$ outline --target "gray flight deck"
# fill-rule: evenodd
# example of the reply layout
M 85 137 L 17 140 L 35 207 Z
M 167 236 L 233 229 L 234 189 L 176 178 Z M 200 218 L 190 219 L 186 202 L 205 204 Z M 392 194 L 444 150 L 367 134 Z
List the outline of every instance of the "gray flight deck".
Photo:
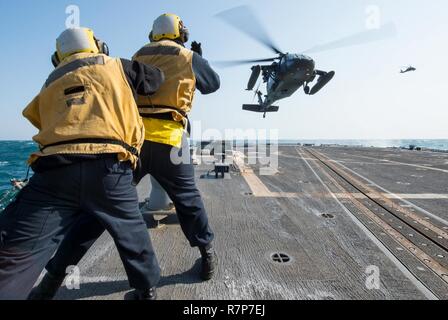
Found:
M 214 167 L 200 164 L 197 168 L 197 178 L 216 237 L 215 245 L 219 256 L 219 270 L 214 280 L 206 283 L 200 282 L 197 274 L 200 266 L 199 251 L 190 248 L 174 216 L 170 216 L 161 228 L 149 230 L 164 274 L 158 289 L 159 299 L 229 299 L 234 300 L 249 299 L 319 299 L 329 300 L 338 299 L 376 300 L 387 299 L 448 299 L 448 154 L 441 153 L 354 147 L 321 147 L 279 146 L 279 169 L 272 175 L 260 175 L 258 165 L 250 166 L 236 161 L 236 168 L 224 179 L 203 178 Z M 57 299 L 124 299 L 130 290 L 125 273 L 111 238 L 106 233 L 80 264 L 82 278 L 80 290 L 61 289 Z M 138 188 L 142 202 L 149 195 L 149 179 L 145 179 Z M 281 255 L 279 259 L 272 259 L 276 253 Z

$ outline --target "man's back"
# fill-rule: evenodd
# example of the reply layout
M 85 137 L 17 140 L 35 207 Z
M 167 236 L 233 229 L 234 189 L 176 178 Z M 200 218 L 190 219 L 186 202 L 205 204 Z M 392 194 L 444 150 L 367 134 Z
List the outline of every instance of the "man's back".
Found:
M 29 161 L 34 162 L 38 157 L 59 154 L 95 154 L 114 153 L 121 154 L 121 159 L 136 162 L 136 154 L 132 154 L 132 148 L 139 149 L 143 142 L 144 135 L 143 126 L 132 91 L 126 79 L 120 59 L 111 58 L 103 54 L 79 53 L 69 57 L 51 73 L 39 95 L 27 107 L 23 113 L 40 131 L 33 139 L 41 146 L 41 152 L 34 154 Z
M 193 69 L 193 52 L 187 49 L 173 41 L 167 40 L 163 40 L 158 42 L 153 42 L 139 50 L 134 56 L 133 60 L 146 64 L 154 65 L 162 70 L 165 76 L 165 81 L 156 94 L 150 97 L 139 96 L 137 102 L 139 106 L 152 106 L 169 107 L 174 108 L 182 112 L 187 113 L 191 111 L 192 104 L 196 87 L 196 78 Z

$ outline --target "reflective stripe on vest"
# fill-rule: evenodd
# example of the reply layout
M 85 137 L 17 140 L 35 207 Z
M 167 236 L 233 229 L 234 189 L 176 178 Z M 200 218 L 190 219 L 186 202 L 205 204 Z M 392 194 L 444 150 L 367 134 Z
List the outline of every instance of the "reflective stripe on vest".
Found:
M 105 65 L 104 57 L 100 56 L 95 56 L 97 57 L 92 57 L 81 59 L 76 60 L 61 67 L 52 72 L 45 83 L 45 87 L 49 86 L 54 82 L 61 78 L 68 73 L 75 71 L 80 68 L 88 66 L 97 65 Z
M 180 54 L 180 48 L 168 46 L 161 46 L 157 47 L 145 47 L 140 50 L 136 53 L 135 57 L 150 56 L 156 55 L 175 56 L 179 56 Z

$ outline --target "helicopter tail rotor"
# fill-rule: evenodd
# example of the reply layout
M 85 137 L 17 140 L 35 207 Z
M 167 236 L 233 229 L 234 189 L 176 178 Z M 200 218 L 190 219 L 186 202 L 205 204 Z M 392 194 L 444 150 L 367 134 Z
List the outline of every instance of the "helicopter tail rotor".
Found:
M 261 84 L 261 82 L 256 90 L 254 90 L 253 102 L 254 100 L 255 102 L 255 98 L 260 94 L 262 94 L 260 90 L 259 91 Z
M 258 102 L 260 106 L 263 105 L 263 94 L 259 89 L 261 85 L 261 81 L 258 88 L 255 92 L 254 98 L 255 100 L 255 97 L 258 97 Z

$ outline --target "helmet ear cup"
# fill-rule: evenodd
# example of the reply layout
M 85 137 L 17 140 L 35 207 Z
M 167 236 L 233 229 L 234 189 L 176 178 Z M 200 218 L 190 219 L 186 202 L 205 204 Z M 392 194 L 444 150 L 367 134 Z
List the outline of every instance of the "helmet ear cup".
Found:
M 60 60 L 57 52 L 56 52 L 52 55 L 51 60 L 51 61 L 53 65 L 55 68 L 58 67 L 59 63 L 60 65 Z
M 187 28 L 183 28 L 180 30 L 181 40 L 183 43 L 187 43 L 189 40 L 190 34 L 188 29 Z
M 105 54 L 105 55 L 109 56 L 110 53 L 108 45 L 104 42 L 101 41 L 100 44 L 101 45 L 100 49 L 101 53 Z
M 108 45 L 103 41 L 99 40 L 97 40 L 97 43 L 98 49 L 101 54 L 105 54 L 105 55 L 109 56 L 110 52 Z

